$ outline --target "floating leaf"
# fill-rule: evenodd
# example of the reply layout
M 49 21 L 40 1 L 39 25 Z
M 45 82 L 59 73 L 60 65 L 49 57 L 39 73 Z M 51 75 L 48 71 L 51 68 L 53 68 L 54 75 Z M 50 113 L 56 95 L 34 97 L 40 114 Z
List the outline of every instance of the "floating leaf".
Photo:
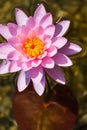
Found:
M 13 109 L 12 107 L 14 117 L 16 120 L 20 129 L 21 130 L 71 130 L 71 129 L 73 126 L 77 117 L 78 109 L 78 104 L 75 98 L 72 94 L 68 87 L 60 85 L 59 84 L 55 86 L 53 90 L 50 92 L 49 96 L 46 97 L 46 96 L 45 92 L 42 96 L 38 96 L 33 89 L 33 86 L 31 82 L 29 86 L 25 91 L 21 92 L 21 93 L 16 90 L 16 91 L 13 98 Z

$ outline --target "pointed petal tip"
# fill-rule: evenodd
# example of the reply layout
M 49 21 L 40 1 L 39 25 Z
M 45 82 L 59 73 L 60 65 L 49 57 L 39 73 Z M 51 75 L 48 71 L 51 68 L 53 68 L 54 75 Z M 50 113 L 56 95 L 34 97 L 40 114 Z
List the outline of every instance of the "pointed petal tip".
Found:
M 9 31 L 8 27 L 6 25 L 2 24 L 0 24 L 0 35 L 2 35 L 5 39 L 9 40 L 8 39 L 12 37 L 11 33 Z
M 67 30 L 69 28 L 70 24 L 70 20 L 63 20 L 63 24 L 64 22 L 67 27 Z M 62 22 L 62 21 L 61 20 L 61 22 Z
M 39 86 L 37 89 L 35 85 L 34 87 L 35 91 L 39 96 L 42 96 L 44 92 L 45 88 L 43 87 L 41 86 L 43 85 Z
M 40 92 L 37 92 L 38 95 L 41 96 L 43 95 L 44 91 Z
M 60 37 L 64 35 L 67 31 L 70 25 L 70 21 L 68 20 L 63 20 L 59 22 L 58 22 L 55 29 L 55 33 L 54 36 Z
M 69 26 L 70 24 L 70 20 L 64 20 L 66 21 Z
M 82 51 L 82 49 L 79 45 L 78 48 L 78 53 Z
M 26 25 L 27 19 L 28 21 L 28 16 L 26 15 L 24 11 L 18 8 L 15 8 L 15 11 L 16 21 L 19 26 Z
M 0 24 L 0 28 L 2 25 L 3 24 Z
M 0 29 L 1 31 L 1 27 L 6 26 L 4 24 L 0 24 Z
M 43 94 L 45 90 L 45 86 L 46 82 L 45 76 L 44 75 L 42 79 L 39 83 L 37 79 L 36 83 L 33 79 L 33 81 L 34 88 L 36 92 L 39 96 L 43 96 L 41 95 Z
M 21 8 L 17 8 L 16 6 L 15 11 L 15 13 L 21 12 L 20 11 L 24 13 L 24 12 Z
M 73 64 L 70 58 L 67 57 L 67 62 L 65 66 L 66 67 L 72 66 Z
M 70 21 L 68 20 L 64 20 L 60 22 L 63 24 L 60 25 L 65 25 L 65 33 L 67 31 L 70 25 Z
M 76 54 L 82 51 L 82 47 L 79 46 L 79 45 L 72 43 L 71 42 L 70 49 L 74 50 Z
M 19 87 L 19 84 L 17 84 L 18 92 L 21 92 L 25 90 L 27 86 L 25 87 L 24 85 L 24 87 L 20 85 Z
M 65 78 L 63 73 L 59 67 L 57 66 L 55 66 L 54 69 L 45 69 L 49 76 L 55 81 L 61 84 L 65 84 Z
M 17 84 L 18 91 L 21 92 L 25 90 L 27 88 L 30 81 L 30 77 L 28 76 L 27 78 L 27 73 L 29 72 L 21 71 L 18 77 Z
M 42 4 L 38 4 L 38 5 L 35 11 L 37 11 L 35 13 L 39 11 L 43 11 L 46 12 L 44 5 L 41 3 Z
M 63 82 L 60 83 L 64 85 L 66 84 L 65 79 Z
M 21 90 L 18 86 L 18 92 L 22 92 L 24 90 Z
M 72 66 L 73 65 L 72 61 L 70 61 L 69 66 Z
M 43 4 L 41 3 L 42 4 L 38 4 L 38 6 L 41 10 L 41 8 L 45 8 Z
M 17 13 L 20 9 L 19 8 L 15 8 L 15 12 Z
M 65 55 L 61 53 L 57 53 L 53 58 L 55 62 L 55 64 L 59 66 L 66 67 L 71 66 L 73 64 L 70 58 Z
M 59 64 L 59 66 L 64 67 L 68 67 L 73 65 L 72 61 L 70 60 L 68 60 L 68 63 L 64 64 Z
M 39 23 L 43 17 L 46 13 L 45 6 L 44 8 L 43 4 L 40 4 L 36 9 L 34 13 L 34 16 L 36 23 Z
M 62 23 L 67 23 L 65 24 L 70 25 L 70 20 L 63 20 L 59 21 L 59 19 L 56 23 L 58 24 L 64 22 Z
M 62 80 L 58 79 L 56 81 L 61 84 L 64 85 L 66 84 L 65 78 L 64 76 Z

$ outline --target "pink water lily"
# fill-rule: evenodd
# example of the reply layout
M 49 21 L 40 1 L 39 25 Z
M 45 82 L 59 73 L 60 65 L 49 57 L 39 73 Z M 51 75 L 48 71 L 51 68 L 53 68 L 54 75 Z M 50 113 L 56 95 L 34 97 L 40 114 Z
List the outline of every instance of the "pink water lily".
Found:
M 59 22 L 55 25 L 53 24 L 52 15 L 51 13 L 47 13 L 42 3 L 37 8 L 34 14 L 34 16 L 29 16 L 29 17 L 21 10 L 17 8 L 16 9 L 15 11 L 16 15 L 16 20 L 17 24 L 13 23 L 9 23 L 5 25 L 0 24 L 0 34 L 5 38 L 7 42 L 5 43 L 0 44 L 0 59 L 3 59 L 3 61 L 0 65 L 0 74 L 4 74 L 7 73 L 20 71 L 17 83 L 18 89 L 20 92 L 24 90 L 28 85 L 30 81 L 31 80 L 32 80 L 35 91 L 40 95 L 42 95 L 45 89 L 46 80 L 45 79 L 45 72 L 47 72 L 50 77 L 54 79 L 56 81 L 62 84 L 65 84 L 65 80 L 64 75 L 62 71 L 59 67 L 60 66 L 64 67 L 72 65 L 72 61 L 69 59 L 68 55 L 76 54 L 77 53 L 81 51 L 81 47 L 73 43 L 67 41 L 67 39 L 63 36 L 66 32 L 69 27 L 71 21 L 65 20 Z

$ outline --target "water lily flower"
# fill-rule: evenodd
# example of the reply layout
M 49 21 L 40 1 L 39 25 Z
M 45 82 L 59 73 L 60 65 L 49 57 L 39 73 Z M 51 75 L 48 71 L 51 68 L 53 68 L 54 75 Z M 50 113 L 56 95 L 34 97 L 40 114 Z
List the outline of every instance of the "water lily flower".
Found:
M 69 27 L 70 23 L 70 21 L 66 20 L 61 21 L 54 25 L 53 22 L 52 14 L 48 12 L 46 12 L 45 7 L 41 4 L 40 4 L 35 11 L 34 16 L 29 16 L 29 17 L 21 10 L 17 8 L 15 10 L 16 20 L 17 24 L 13 23 L 9 23 L 5 25 L 0 24 L 0 33 L 6 40 L 6 42 L 0 44 L 0 59 L 3 59 L 3 61 L 0 65 L 0 74 L 2 74 L 20 71 L 17 82 L 17 84 L 19 92 L 25 90 L 31 80 L 32 80 L 35 91 L 40 95 L 42 95 L 45 89 L 46 80 L 45 79 L 45 72 L 53 79 L 58 82 L 62 84 L 65 84 L 65 78 L 60 66 L 63 67 L 71 66 L 73 62 L 69 59 L 68 55 L 76 54 L 77 53 L 81 51 L 81 47 L 73 43 L 67 41 L 67 39 L 63 36 L 66 32 Z

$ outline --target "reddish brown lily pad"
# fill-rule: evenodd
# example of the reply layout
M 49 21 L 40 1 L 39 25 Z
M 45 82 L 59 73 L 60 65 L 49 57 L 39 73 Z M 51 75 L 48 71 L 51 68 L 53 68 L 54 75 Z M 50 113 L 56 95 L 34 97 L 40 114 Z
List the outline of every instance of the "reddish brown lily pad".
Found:
M 29 86 L 25 91 L 24 91 L 20 93 L 16 90 L 15 95 L 14 93 L 13 104 L 13 109 L 12 107 L 14 117 L 16 120 L 18 124 L 20 130 L 71 130 L 76 120 L 78 111 L 78 104 L 75 98 L 72 94 L 68 87 L 64 86 L 58 84 L 50 93 L 51 94 L 47 97 L 47 101 L 46 98 L 45 92 L 42 96 L 38 96 L 35 92 L 33 88 L 33 86 L 31 82 Z

